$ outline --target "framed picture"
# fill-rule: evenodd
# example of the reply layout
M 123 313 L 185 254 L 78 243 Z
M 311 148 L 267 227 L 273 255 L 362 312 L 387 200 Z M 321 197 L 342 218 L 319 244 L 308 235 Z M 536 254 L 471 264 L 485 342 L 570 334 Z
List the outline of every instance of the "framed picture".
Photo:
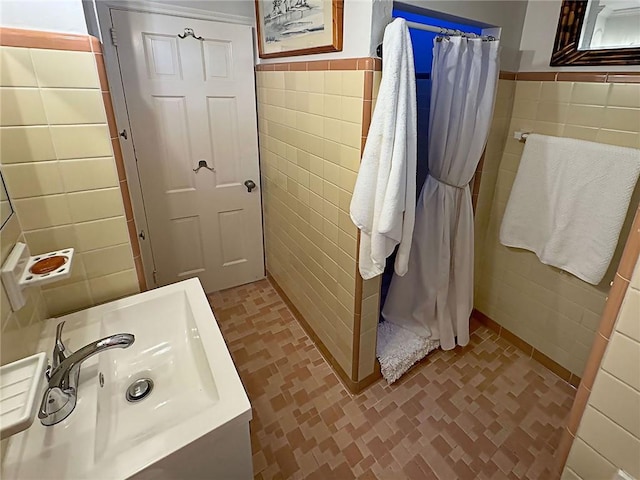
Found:
M 343 0 L 255 0 L 259 53 L 260 58 L 270 58 L 342 51 L 343 10 Z

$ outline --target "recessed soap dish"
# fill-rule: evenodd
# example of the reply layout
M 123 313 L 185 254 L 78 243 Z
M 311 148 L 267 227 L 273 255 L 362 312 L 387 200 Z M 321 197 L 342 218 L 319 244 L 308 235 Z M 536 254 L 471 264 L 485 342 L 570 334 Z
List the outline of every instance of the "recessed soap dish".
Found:
M 18 242 L 9 255 L 2 268 L 2 280 L 13 309 L 17 310 L 23 307 L 25 303 L 23 289 L 30 286 L 43 285 L 70 277 L 74 251 L 73 247 L 34 256 L 30 256 L 29 250 L 26 244 Z
M 70 248 L 52 252 L 30 257 L 19 282 L 25 286 L 35 284 L 41 285 L 66 278 L 71 274 L 71 262 L 74 252 L 74 248 Z M 45 268 L 37 268 L 43 266 L 44 264 Z

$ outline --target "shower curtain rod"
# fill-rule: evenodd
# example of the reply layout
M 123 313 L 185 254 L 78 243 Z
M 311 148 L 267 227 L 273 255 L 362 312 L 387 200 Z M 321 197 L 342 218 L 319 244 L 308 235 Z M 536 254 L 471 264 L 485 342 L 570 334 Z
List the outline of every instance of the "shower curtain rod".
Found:
M 407 27 L 432 32 L 439 33 L 443 35 L 452 36 L 459 36 L 471 38 L 480 38 L 487 41 L 495 41 L 496 37 L 489 35 L 479 35 L 475 33 L 468 32 L 464 32 L 460 30 L 454 29 L 450 29 L 442 27 L 414 22 L 406 21 Z
M 470 32 L 464 32 L 460 30 L 452 29 L 414 22 L 406 21 L 407 26 L 410 28 L 426 31 L 438 33 L 442 35 L 453 36 L 460 36 L 470 38 L 479 38 L 485 41 L 494 41 L 498 39 L 490 35 L 480 35 Z M 378 45 L 376 52 L 378 57 L 382 58 L 382 43 Z

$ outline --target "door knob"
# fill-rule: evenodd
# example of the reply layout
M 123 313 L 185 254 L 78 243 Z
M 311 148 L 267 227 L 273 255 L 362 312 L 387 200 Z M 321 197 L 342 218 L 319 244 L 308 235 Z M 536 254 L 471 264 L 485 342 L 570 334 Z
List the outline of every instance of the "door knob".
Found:
M 249 193 L 255 188 L 256 188 L 256 185 L 254 181 L 252 180 L 246 180 L 244 183 Z

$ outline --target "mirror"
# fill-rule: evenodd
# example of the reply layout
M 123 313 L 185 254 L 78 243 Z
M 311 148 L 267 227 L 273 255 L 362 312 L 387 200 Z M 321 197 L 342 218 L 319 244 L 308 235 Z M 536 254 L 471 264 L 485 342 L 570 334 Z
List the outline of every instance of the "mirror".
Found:
M 590 0 L 588 4 L 579 43 L 579 50 L 589 50 L 640 47 L 640 0 Z
M 6 188 L 3 177 L 0 171 L 0 183 L 1 181 L 0 190 L 0 229 L 4 226 L 11 216 L 13 212 L 13 209 Z
M 550 66 L 613 65 L 640 65 L 640 0 L 563 0 Z

